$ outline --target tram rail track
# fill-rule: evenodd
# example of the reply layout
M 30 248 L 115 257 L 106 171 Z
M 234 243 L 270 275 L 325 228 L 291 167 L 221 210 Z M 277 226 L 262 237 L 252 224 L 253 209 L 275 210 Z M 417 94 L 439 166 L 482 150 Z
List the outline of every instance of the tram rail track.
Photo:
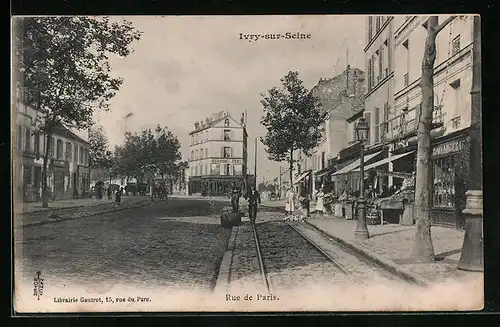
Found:
M 365 284 L 366 281 L 362 281 L 354 275 L 355 273 L 353 270 L 348 268 L 336 258 L 330 254 L 331 250 L 329 251 L 308 236 L 296 226 L 292 223 L 286 221 L 286 225 L 296 233 L 329 262 L 333 264 L 347 279 L 350 284 L 358 288 L 362 288 Z M 262 283 L 270 294 L 275 290 L 269 278 L 269 275 L 264 260 L 264 255 L 256 225 L 252 225 L 252 228 L 258 261 L 259 263 L 260 275 Z M 356 260 L 361 261 L 368 265 L 372 269 L 376 270 L 387 279 L 392 280 L 402 280 L 400 277 L 385 269 L 375 262 L 356 254 L 350 253 L 342 244 L 338 244 L 329 237 L 329 243 L 338 248 L 349 256 L 354 256 Z M 310 230 L 317 233 L 321 237 L 325 238 L 326 236 L 310 228 Z

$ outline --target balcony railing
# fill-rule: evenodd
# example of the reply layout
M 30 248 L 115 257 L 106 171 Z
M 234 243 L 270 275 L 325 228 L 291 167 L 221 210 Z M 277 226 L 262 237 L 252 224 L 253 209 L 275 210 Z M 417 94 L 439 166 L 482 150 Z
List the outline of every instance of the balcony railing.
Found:
M 419 113 L 415 110 L 421 106 L 418 105 L 404 112 L 397 116 L 390 119 L 382 124 L 381 138 L 383 142 L 390 142 L 396 140 L 402 140 L 411 137 L 415 135 L 418 127 L 416 118 Z M 431 129 L 437 128 L 443 126 L 443 114 L 441 106 L 434 106 Z

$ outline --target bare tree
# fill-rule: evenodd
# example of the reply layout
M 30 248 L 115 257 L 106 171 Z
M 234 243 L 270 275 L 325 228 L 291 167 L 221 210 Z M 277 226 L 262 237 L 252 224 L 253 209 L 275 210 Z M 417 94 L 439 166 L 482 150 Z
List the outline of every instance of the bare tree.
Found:
M 434 65 L 436 58 L 436 38 L 440 31 L 452 21 L 456 16 L 449 17 L 439 24 L 438 16 L 430 16 L 427 20 L 424 26 L 427 30 L 427 34 L 421 70 L 421 76 L 420 85 L 422 93 L 422 102 L 418 118 L 418 127 L 417 134 L 418 138 L 416 175 L 415 184 L 415 202 L 416 232 L 413 256 L 416 262 L 434 262 L 434 250 L 431 235 L 431 219 L 430 215 L 431 199 L 431 187 L 432 183 L 430 170 L 431 148 L 431 135 L 430 135 L 434 105 Z

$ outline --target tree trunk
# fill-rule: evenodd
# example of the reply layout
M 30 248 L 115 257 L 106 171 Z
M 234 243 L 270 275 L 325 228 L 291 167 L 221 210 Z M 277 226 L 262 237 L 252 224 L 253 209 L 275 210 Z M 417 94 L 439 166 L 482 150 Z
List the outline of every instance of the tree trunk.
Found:
M 51 140 L 51 132 L 50 130 L 45 133 L 46 137 L 46 143 L 44 155 L 43 159 L 42 178 L 42 207 L 44 208 L 48 208 L 49 196 L 49 194 L 47 184 L 47 173 L 50 147 L 52 147 Z
M 290 154 L 289 169 L 290 187 L 291 189 L 293 186 L 293 146 L 291 150 L 290 148 Z
M 430 213 L 431 203 L 431 187 L 432 183 L 431 168 L 431 135 L 432 115 L 434 107 L 434 65 L 436 57 L 436 36 L 453 18 L 447 20 L 438 26 L 438 16 L 429 16 L 427 23 L 427 33 L 421 70 L 421 77 L 420 84 L 422 95 L 422 101 L 420 109 L 417 113 L 418 130 L 417 131 L 418 138 L 415 189 L 415 205 L 414 212 L 416 220 L 416 231 L 413 255 L 415 262 L 428 263 L 434 261 L 434 250 L 431 235 L 431 217 Z

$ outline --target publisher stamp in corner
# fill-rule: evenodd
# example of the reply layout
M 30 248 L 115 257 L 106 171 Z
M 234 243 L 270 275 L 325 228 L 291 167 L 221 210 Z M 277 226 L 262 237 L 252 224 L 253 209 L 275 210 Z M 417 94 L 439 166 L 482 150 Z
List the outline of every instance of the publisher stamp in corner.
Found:
M 37 271 L 33 280 L 33 296 L 36 296 L 38 301 L 43 294 L 43 289 L 44 285 L 43 283 L 44 279 L 41 276 L 41 271 Z

